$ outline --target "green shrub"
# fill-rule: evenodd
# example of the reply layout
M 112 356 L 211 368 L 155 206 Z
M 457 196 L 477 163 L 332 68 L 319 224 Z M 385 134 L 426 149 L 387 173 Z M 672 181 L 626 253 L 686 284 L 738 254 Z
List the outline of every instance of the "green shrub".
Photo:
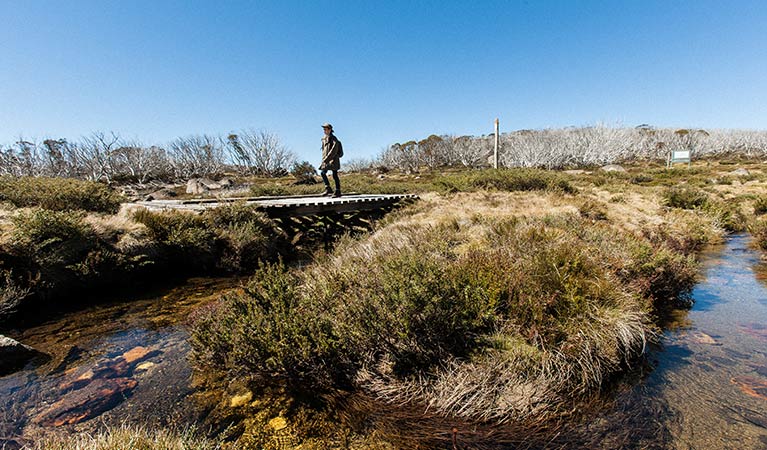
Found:
M 751 223 L 748 228 L 754 239 L 754 242 L 758 248 L 764 251 L 767 251 L 767 220 L 761 218 Z
M 12 233 L 11 248 L 14 253 L 31 258 L 37 262 L 40 266 L 70 264 L 81 259 L 91 249 L 96 245 L 95 236 L 92 227 L 83 221 L 83 214 L 79 212 L 55 211 L 39 208 L 35 208 L 12 217 L 14 227 Z
M 212 265 L 228 271 L 237 271 L 255 267 L 260 260 L 275 259 L 284 244 L 284 235 L 266 215 L 255 208 L 244 203 L 232 203 L 209 209 L 201 213 L 176 211 L 151 212 L 145 209 L 138 209 L 133 216 L 136 221 L 146 226 L 152 239 L 166 247 L 179 262 L 204 267 Z
M 316 170 L 312 164 L 307 161 L 301 162 L 295 162 L 292 167 L 290 171 L 291 175 L 295 178 L 297 184 L 316 184 L 315 174 L 316 176 Z
M 763 195 L 756 198 L 754 202 L 754 214 L 758 216 L 767 213 L 767 195 Z
M 703 205 L 703 210 L 711 215 L 715 218 L 717 224 L 726 231 L 731 232 L 737 232 L 746 230 L 747 220 L 742 212 L 738 203 L 733 201 L 730 202 L 721 200 L 714 200 L 710 199 Z
M 146 226 L 152 239 L 187 256 L 209 256 L 213 252 L 216 236 L 202 216 L 196 213 L 176 211 L 152 212 L 145 209 L 138 209 L 132 217 L 138 222 Z
M 699 209 L 703 207 L 708 200 L 708 196 L 705 192 L 693 187 L 680 187 L 676 186 L 667 189 L 663 192 L 662 197 L 665 205 L 673 208 L 690 209 Z
M 18 207 L 38 206 L 45 209 L 60 211 L 79 210 L 109 213 L 116 213 L 119 208 L 122 198 L 108 187 L 100 183 L 71 179 L 39 177 L 26 177 L 18 178 L 3 176 L 0 180 L 0 201 L 7 201 Z
M 576 192 L 575 188 L 564 175 L 557 172 L 537 169 L 490 169 L 446 176 L 434 180 L 434 185 L 438 188 L 449 192 L 468 191 L 474 191 L 480 189 L 506 191 L 531 191 L 535 190 L 563 192 L 571 194 Z
M 251 195 L 256 196 L 271 196 L 294 195 L 301 195 L 289 187 L 280 185 L 273 182 L 264 184 L 256 184 L 251 186 L 250 189 Z

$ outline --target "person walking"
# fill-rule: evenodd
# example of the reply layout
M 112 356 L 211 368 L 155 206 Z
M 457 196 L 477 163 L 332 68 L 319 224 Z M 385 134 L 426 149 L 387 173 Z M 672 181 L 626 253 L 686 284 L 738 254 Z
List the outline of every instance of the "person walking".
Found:
M 332 124 L 324 123 L 322 126 L 324 133 L 322 140 L 322 161 L 319 167 L 322 178 L 325 185 L 325 189 L 324 196 L 341 197 L 341 193 L 340 180 L 338 174 L 340 167 L 340 159 L 343 155 L 343 150 L 341 142 L 334 136 Z M 335 193 L 331 188 L 327 174 L 328 171 L 332 171 L 332 175 L 335 185 Z

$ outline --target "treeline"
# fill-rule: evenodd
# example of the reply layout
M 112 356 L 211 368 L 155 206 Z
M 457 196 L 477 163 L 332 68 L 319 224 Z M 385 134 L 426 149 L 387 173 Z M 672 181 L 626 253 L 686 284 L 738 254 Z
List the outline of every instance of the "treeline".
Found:
M 115 133 L 96 132 L 77 141 L 70 141 L 66 139 L 46 139 L 41 142 L 32 142 L 21 139 L 13 144 L 0 147 L 0 175 L 64 177 L 106 182 L 116 181 L 145 183 L 152 180 L 167 181 L 217 175 L 226 170 L 233 170 L 245 175 L 277 176 L 285 174 L 296 161 L 296 155 L 284 146 L 277 135 L 263 130 L 244 130 L 227 136 L 195 135 L 176 139 L 163 147 L 154 145 L 148 146 L 139 142 L 123 139 Z
M 621 128 L 600 125 L 589 127 L 535 130 L 521 130 L 500 135 L 499 164 L 504 167 L 534 167 L 552 169 L 601 165 L 639 160 L 665 160 L 670 150 L 690 150 L 693 158 L 722 156 L 734 154 L 750 157 L 767 156 L 767 131 L 682 129 L 659 128 L 643 125 L 633 128 Z M 451 166 L 484 167 L 492 165 L 494 146 L 494 134 L 481 136 L 468 136 L 432 135 L 422 140 L 394 144 L 383 150 L 370 165 L 409 171 Z

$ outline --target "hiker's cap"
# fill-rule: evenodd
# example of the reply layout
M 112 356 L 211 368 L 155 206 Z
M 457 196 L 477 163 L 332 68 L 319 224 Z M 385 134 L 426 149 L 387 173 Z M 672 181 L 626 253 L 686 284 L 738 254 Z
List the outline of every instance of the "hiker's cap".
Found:
M 322 128 L 328 128 L 332 130 L 333 128 L 333 126 L 329 123 L 323 123 L 322 126 Z

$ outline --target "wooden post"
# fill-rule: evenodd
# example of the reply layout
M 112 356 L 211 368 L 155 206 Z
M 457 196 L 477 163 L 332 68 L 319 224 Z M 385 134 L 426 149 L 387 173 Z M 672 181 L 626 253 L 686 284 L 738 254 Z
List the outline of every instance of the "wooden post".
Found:
M 499 132 L 499 120 L 497 117 L 495 120 L 495 134 L 494 157 L 494 168 L 498 170 L 499 164 L 499 143 L 500 139 Z

